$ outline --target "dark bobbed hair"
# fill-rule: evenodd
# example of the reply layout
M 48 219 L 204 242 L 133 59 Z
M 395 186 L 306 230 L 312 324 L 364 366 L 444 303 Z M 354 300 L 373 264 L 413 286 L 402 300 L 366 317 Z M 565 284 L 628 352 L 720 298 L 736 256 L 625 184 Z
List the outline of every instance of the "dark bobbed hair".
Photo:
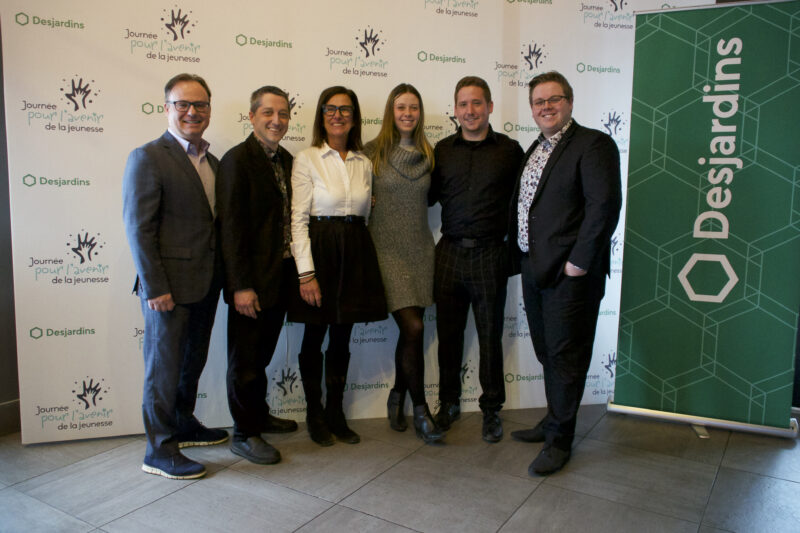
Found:
M 322 91 L 319 98 L 313 127 L 312 146 L 317 147 L 321 147 L 323 142 L 327 141 L 327 133 L 324 127 L 324 116 L 322 110 L 322 106 L 328 102 L 332 97 L 341 94 L 347 95 L 350 99 L 354 108 L 354 112 L 352 116 L 353 124 L 348 134 L 347 145 L 346 147 L 348 151 L 359 151 L 363 149 L 361 137 L 361 114 L 358 99 L 354 91 L 342 86 L 332 86 Z

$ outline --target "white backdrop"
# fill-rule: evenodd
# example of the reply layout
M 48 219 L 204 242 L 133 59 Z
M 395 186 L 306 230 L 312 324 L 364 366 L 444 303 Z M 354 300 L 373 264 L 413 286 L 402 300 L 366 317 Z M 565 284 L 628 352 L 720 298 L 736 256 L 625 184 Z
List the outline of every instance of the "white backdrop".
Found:
M 293 154 L 309 145 L 316 101 L 321 89 L 334 84 L 348 85 L 358 93 L 364 118 L 364 141 L 373 138 L 379 130 L 386 94 L 400 81 L 414 84 L 424 97 L 428 138 L 433 143 L 453 132 L 453 86 L 464 74 L 482 75 L 492 88 L 495 105 L 490 123 L 528 147 L 538 134 L 527 104 L 526 82 L 537 73 L 556 68 L 566 75 L 575 89 L 575 120 L 610 133 L 619 145 L 626 174 L 632 69 L 633 11 L 666 7 L 661 0 L 590 0 L 571 2 L 544 0 L 344 0 L 333 4 L 314 0 L 233 2 L 139 0 L 135 3 L 83 0 L 68 2 L 5 0 L 1 9 L 22 430 L 23 443 L 141 433 L 142 321 L 137 297 L 130 295 L 135 275 L 121 221 L 121 178 L 129 150 L 161 135 L 167 126 L 163 112 L 163 84 L 176 73 L 187 71 L 205 76 L 213 92 L 212 122 L 205 135 L 217 157 L 249 135 L 248 98 L 251 91 L 264 84 L 279 85 L 292 95 L 293 117 L 283 145 Z M 385 400 L 394 378 L 393 352 L 398 330 L 392 320 L 354 327 L 346 407 L 349 417 L 385 417 Z M 541 369 L 534 357 L 522 303 L 519 277 L 509 279 L 504 338 L 507 408 L 545 405 Z M 584 403 L 604 403 L 614 387 L 622 245 L 622 223 L 614 236 L 611 277 L 603 303 Z M 269 402 L 276 414 L 302 420 L 306 409 L 296 359 L 303 326 L 286 324 L 269 371 Z M 197 414 L 208 426 L 230 426 L 225 393 L 225 304 L 220 302 L 208 365 L 200 384 Z M 478 409 L 477 341 L 470 317 L 463 370 L 463 409 Z M 426 390 L 432 406 L 437 396 L 435 309 L 426 310 Z M 430 223 L 438 239 L 439 209 L 430 209 Z M 703 2 L 669 2 L 676 7 Z

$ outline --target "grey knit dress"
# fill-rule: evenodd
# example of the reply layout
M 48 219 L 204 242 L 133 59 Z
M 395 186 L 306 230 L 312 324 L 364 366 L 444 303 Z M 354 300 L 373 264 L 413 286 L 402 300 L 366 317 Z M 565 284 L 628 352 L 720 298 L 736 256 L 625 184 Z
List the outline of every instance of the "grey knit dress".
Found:
M 375 197 L 375 205 L 370 215 L 368 227 L 375 246 L 385 291 L 389 313 L 410 306 L 427 307 L 433 304 L 434 240 L 428 224 L 427 196 L 431 181 L 430 166 L 419 151 L 406 149 L 396 145 L 377 176 L 373 176 L 373 193 Z M 374 154 L 374 145 L 372 141 L 364 148 L 364 153 L 370 157 Z

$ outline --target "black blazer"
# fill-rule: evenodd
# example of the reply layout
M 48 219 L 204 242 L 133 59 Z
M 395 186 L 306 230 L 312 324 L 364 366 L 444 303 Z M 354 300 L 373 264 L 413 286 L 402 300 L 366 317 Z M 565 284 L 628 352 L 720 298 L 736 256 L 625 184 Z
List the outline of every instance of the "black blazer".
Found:
M 246 140 L 228 151 L 221 159 L 216 184 L 217 214 L 225 272 L 224 297 L 226 302 L 232 304 L 234 291 L 251 288 L 256 291 L 262 309 L 276 304 L 280 293 L 284 237 L 283 200 L 272 166 L 259 142 L 252 133 Z M 279 150 L 291 206 L 291 175 L 293 156 L 280 146 Z
M 610 240 L 618 221 L 621 204 L 621 186 L 619 152 L 614 139 L 600 131 L 583 127 L 574 122 L 565 133 L 546 163 L 528 214 L 529 228 L 529 248 L 536 284 L 540 287 L 552 286 L 561 278 L 566 261 L 597 275 L 607 275 L 610 270 Z M 521 254 L 517 241 L 518 233 L 517 210 L 521 177 L 525 164 L 538 144 L 537 139 L 527 151 L 518 175 L 511 206 L 509 239 L 511 243 L 513 269 L 518 273 Z

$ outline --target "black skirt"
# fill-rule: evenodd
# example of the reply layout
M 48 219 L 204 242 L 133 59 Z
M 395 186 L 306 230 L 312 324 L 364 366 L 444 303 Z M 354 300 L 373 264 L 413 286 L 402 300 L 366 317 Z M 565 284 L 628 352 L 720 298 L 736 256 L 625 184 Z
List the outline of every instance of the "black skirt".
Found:
M 335 218 L 317 221 L 312 218 L 309 228 L 312 256 L 315 267 L 315 276 L 320 286 L 323 306 L 317 307 L 306 304 L 298 292 L 289 306 L 288 319 L 292 322 L 318 324 L 342 324 L 380 321 L 387 318 L 387 306 L 375 249 L 369 233 L 363 222 L 349 222 Z

